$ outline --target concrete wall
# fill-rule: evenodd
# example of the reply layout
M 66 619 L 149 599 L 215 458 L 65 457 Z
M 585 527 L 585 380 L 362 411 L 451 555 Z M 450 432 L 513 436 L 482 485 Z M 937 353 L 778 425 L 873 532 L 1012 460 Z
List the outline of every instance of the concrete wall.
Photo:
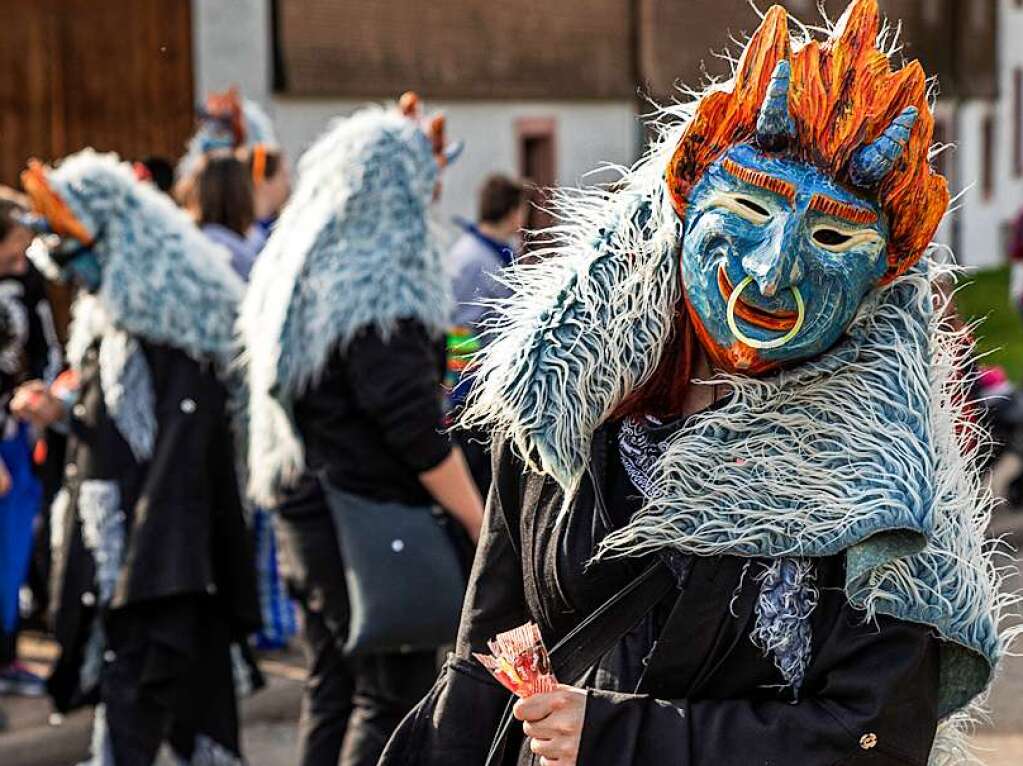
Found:
M 192 0 L 194 74 L 196 99 L 200 102 L 210 90 L 221 90 L 236 84 L 244 95 L 267 106 L 270 89 L 272 51 L 269 0 Z
M 519 169 L 518 144 L 515 128 L 517 121 L 524 118 L 548 118 L 554 121 L 557 184 L 572 186 L 608 179 L 607 174 L 583 178 L 604 162 L 631 163 L 637 155 L 639 140 L 638 121 L 634 104 L 628 101 L 588 102 L 526 102 L 504 101 L 441 102 L 427 101 L 428 110 L 441 110 L 447 115 L 449 136 L 466 140 L 466 149 L 457 162 L 446 171 L 441 208 L 442 214 L 475 217 L 475 194 L 484 177 L 491 172 L 517 173 Z M 274 98 L 270 104 L 281 140 L 290 157 L 295 158 L 325 127 L 332 117 L 352 113 L 362 102 Z

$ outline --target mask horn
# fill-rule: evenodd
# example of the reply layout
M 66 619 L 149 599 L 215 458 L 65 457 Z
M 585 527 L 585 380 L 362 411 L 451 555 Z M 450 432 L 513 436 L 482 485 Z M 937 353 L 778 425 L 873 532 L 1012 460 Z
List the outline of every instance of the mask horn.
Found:
M 918 109 L 911 106 L 902 111 L 878 139 L 871 143 L 863 146 L 855 151 L 850 161 L 849 170 L 850 179 L 857 186 L 863 188 L 874 188 L 894 169 L 908 142 L 912 130 L 918 118 Z
M 790 63 L 783 59 L 776 63 L 756 125 L 757 141 L 760 148 L 771 151 L 783 149 L 791 138 L 795 136 L 795 124 L 789 111 L 788 97 L 791 74 Z

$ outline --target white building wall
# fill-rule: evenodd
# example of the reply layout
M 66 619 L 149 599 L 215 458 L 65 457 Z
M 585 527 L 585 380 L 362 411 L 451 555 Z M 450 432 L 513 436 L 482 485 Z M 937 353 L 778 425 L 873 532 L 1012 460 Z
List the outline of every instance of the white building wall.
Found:
M 971 100 L 960 103 L 957 116 L 955 161 L 957 176 L 952 185 L 952 195 L 962 195 L 955 204 L 959 206 L 958 219 L 959 232 L 956 256 L 959 263 L 972 268 L 985 268 L 999 265 L 1004 259 L 1001 232 L 1002 206 L 1005 184 L 1000 175 L 1002 165 L 1006 164 L 1006 155 L 1003 151 L 1001 137 L 1006 132 L 1004 123 L 997 119 L 998 104 L 985 100 Z M 995 114 L 994 183 L 990 196 L 986 196 L 983 187 L 983 122 L 988 114 Z
M 1015 174 L 1013 144 L 1015 137 L 1014 71 L 1023 66 L 1023 9 L 1013 0 L 999 0 L 998 35 L 999 98 L 992 100 L 967 100 L 956 105 L 951 102 L 941 103 L 952 116 L 955 148 L 949 163 L 954 170 L 950 179 L 953 195 L 961 193 L 956 221 L 958 231 L 956 256 L 959 262 L 971 268 L 988 268 L 1000 265 L 1006 261 L 1009 228 L 1023 207 L 1023 176 Z M 983 188 L 984 138 L 983 122 L 987 115 L 993 116 L 994 142 L 992 158 L 993 187 L 987 197 Z M 947 225 L 942 231 L 949 234 Z
M 194 80 L 196 98 L 201 101 L 208 92 L 222 90 L 235 84 L 244 95 L 267 106 L 270 89 L 272 52 L 271 39 L 270 5 L 268 0 L 192 0 L 193 54 Z
M 426 101 L 428 111 L 440 110 L 446 115 L 449 137 L 466 141 L 465 153 L 445 172 L 441 214 L 475 218 L 477 191 L 487 173 L 499 172 L 515 175 L 519 172 L 519 148 L 516 125 L 519 120 L 529 118 L 553 120 L 557 184 L 571 186 L 596 183 L 611 177 L 608 173 L 587 176 L 605 161 L 629 165 L 636 157 L 640 138 L 635 105 L 629 101 L 584 102 L 456 101 Z M 271 108 L 281 142 L 290 157 L 295 158 L 323 131 L 331 118 L 349 114 L 364 103 L 346 100 L 329 101 L 286 98 L 272 98 Z
M 1014 123 L 1018 116 L 1014 111 L 1014 71 L 1023 67 L 1023 8 L 1015 0 L 1000 0 L 999 17 L 999 86 L 1000 98 L 997 106 L 998 144 L 995 166 L 997 208 L 1003 232 L 1015 220 L 1023 206 L 1023 175 L 1016 175 L 1012 142 L 1016 134 Z

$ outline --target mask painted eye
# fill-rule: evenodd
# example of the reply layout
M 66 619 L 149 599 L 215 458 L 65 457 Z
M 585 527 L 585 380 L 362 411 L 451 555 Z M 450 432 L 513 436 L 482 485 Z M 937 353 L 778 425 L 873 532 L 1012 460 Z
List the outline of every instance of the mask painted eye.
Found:
M 739 205 L 759 216 L 766 217 L 770 216 L 770 212 L 764 207 L 753 200 L 745 197 L 736 196 L 734 199 Z
M 856 229 L 850 230 L 840 229 L 830 225 L 820 225 L 813 229 L 810 236 L 814 244 L 822 249 L 834 252 L 845 252 L 859 246 L 872 245 L 883 243 L 883 238 L 875 229 Z
M 835 247 L 845 244 L 852 239 L 851 235 L 845 234 L 834 229 L 826 228 L 819 228 L 812 235 L 815 242 L 821 245 Z
M 772 213 L 767 207 L 751 197 L 739 194 L 723 193 L 715 196 L 711 201 L 712 205 L 726 209 L 751 223 L 758 225 L 766 224 L 771 219 Z

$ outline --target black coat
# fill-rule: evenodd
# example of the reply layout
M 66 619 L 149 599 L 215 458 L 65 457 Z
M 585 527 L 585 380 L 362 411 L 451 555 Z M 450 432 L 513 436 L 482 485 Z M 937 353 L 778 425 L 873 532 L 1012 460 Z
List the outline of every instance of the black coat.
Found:
M 938 645 L 928 628 L 883 617 L 871 625 L 847 603 L 842 590 L 844 564 L 841 556 L 817 562 L 820 601 L 812 616 L 813 656 L 797 701 L 772 662 L 750 640 L 761 562 L 720 557 L 694 559 L 683 589 L 674 590 L 583 679 L 558 679 L 589 687 L 579 766 L 737 766 L 926 765 L 937 722 Z M 597 434 L 591 467 L 562 522 L 556 524 L 564 494 L 553 480 L 528 472 L 507 448 L 495 449 L 495 474 L 484 528 L 466 598 L 457 646 L 431 693 L 395 732 L 381 766 L 481 766 L 509 695 L 471 658 L 471 651 L 486 651 L 486 639 L 529 620 L 536 621 L 550 647 L 650 562 L 624 559 L 587 565 L 597 544 L 614 527 L 615 510 L 602 501 L 611 496 L 607 467 L 608 439 L 606 430 Z M 516 723 L 500 764 L 534 763 Z
M 385 339 L 377 329 L 365 328 L 343 349 L 334 350 L 323 371 L 294 404 L 295 419 L 304 444 L 308 469 L 341 490 L 380 501 L 419 505 L 432 504 L 432 498 L 419 481 L 419 474 L 439 465 L 451 451 L 450 441 L 443 432 L 442 383 L 446 359 L 444 338 L 431 335 L 422 324 L 414 320 L 401 320 Z
M 80 393 L 71 417 L 64 488 L 70 505 L 54 538 L 61 543 L 53 552 L 52 597 L 55 633 L 62 652 L 49 686 L 59 710 L 87 701 L 80 696 L 79 674 L 92 623 L 101 607 L 96 580 L 96 563 L 84 540 L 78 498 L 84 481 L 115 481 L 120 493 L 126 533 L 122 562 L 106 614 L 111 617 L 137 609 L 159 610 L 159 602 L 179 607 L 183 598 L 215 599 L 238 639 L 259 626 L 259 611 L 251 547 L 242 509 L 235 471 L 233 437 L 226 409 L 226 392 L 209 365 L 201 365 L 177 349 L 140 342 L 153 384 L 157 429 L 152 458 L 139 463 L 106 409 L 99 373 L 98 342 L 86 352 L 80 371 Z

